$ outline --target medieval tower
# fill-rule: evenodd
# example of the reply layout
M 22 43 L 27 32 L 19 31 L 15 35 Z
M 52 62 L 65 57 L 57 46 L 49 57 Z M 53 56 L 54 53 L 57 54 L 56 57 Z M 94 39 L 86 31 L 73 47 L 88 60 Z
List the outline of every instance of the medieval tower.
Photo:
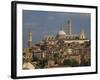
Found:
M 72 30 L 71 32 L 72 27 L 71 23 L 71 19 L 69 18 L 67 22 L 67 34 L 70 35 L 72 34 Z
M 32 46 L 32 32 L 29 32 L 29 35 L 28 46 L 30 49 Z

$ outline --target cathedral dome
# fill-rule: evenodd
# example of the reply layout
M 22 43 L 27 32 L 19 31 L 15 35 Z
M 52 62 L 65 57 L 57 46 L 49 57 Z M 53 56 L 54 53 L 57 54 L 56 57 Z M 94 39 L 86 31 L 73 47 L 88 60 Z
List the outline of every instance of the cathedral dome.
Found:
M 66 33 L 62 30 L 58 32 L 58 35 L 66 35 Z

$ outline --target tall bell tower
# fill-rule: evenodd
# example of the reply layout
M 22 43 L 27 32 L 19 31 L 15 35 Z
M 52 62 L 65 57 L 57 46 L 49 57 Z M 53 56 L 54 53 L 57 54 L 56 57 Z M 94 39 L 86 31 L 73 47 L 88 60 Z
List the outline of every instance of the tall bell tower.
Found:
M 32 46 L 32 32 L 29 32 L 29 35 L 28 46 L 30 49 Z
M 72 29 L 71 31 L 72 28 L 71 21 L 70 17 L 67 22 L 67 34 L 70 35 L 72 34 Z

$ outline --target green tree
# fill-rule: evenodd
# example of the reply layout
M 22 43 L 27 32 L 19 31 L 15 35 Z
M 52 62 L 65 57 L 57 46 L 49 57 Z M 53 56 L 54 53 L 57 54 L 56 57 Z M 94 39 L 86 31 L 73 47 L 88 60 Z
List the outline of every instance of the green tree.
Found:
M 66 66 L 71 66 L 72 65 L 72 61 L 69 59 L 65 59 L 67 60 L 64 60 L 63 64 Z
M 68 59 L 64 60 L 63 64 L 66 66 L 73 66 L 71 67 L 78 66 L 79 65 L 77 61 L 73 59 Z

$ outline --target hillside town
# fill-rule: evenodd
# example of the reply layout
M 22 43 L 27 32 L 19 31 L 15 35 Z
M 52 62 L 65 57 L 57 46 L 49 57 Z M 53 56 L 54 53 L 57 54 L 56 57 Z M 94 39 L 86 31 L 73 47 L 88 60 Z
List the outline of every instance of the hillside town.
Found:
M 85 34 L 84 30 L 81 30 L 80 34 L 76 35 L 78 34 L 72 33 L 72 26 L 71 19 L 70 19 L 67 21 L 66 30 L 62 30 L 62 29 L 58 31 L 59 32 L 55 35 L 49 35 L 42 38 L 41 41 L 35 44 L 32 43 L 32 36 L 33 38 L 32 32 L 29 32 L 28 47 L 23 49 L 23 63 L 22 68 L 25 69 L 39 69 L 50 68 L 69 67 L 73 67 L 90 66 L 91 64 L 91 51 L 90 53 L 91 49 L 91 43 L 89 39 L 85 36 Z

